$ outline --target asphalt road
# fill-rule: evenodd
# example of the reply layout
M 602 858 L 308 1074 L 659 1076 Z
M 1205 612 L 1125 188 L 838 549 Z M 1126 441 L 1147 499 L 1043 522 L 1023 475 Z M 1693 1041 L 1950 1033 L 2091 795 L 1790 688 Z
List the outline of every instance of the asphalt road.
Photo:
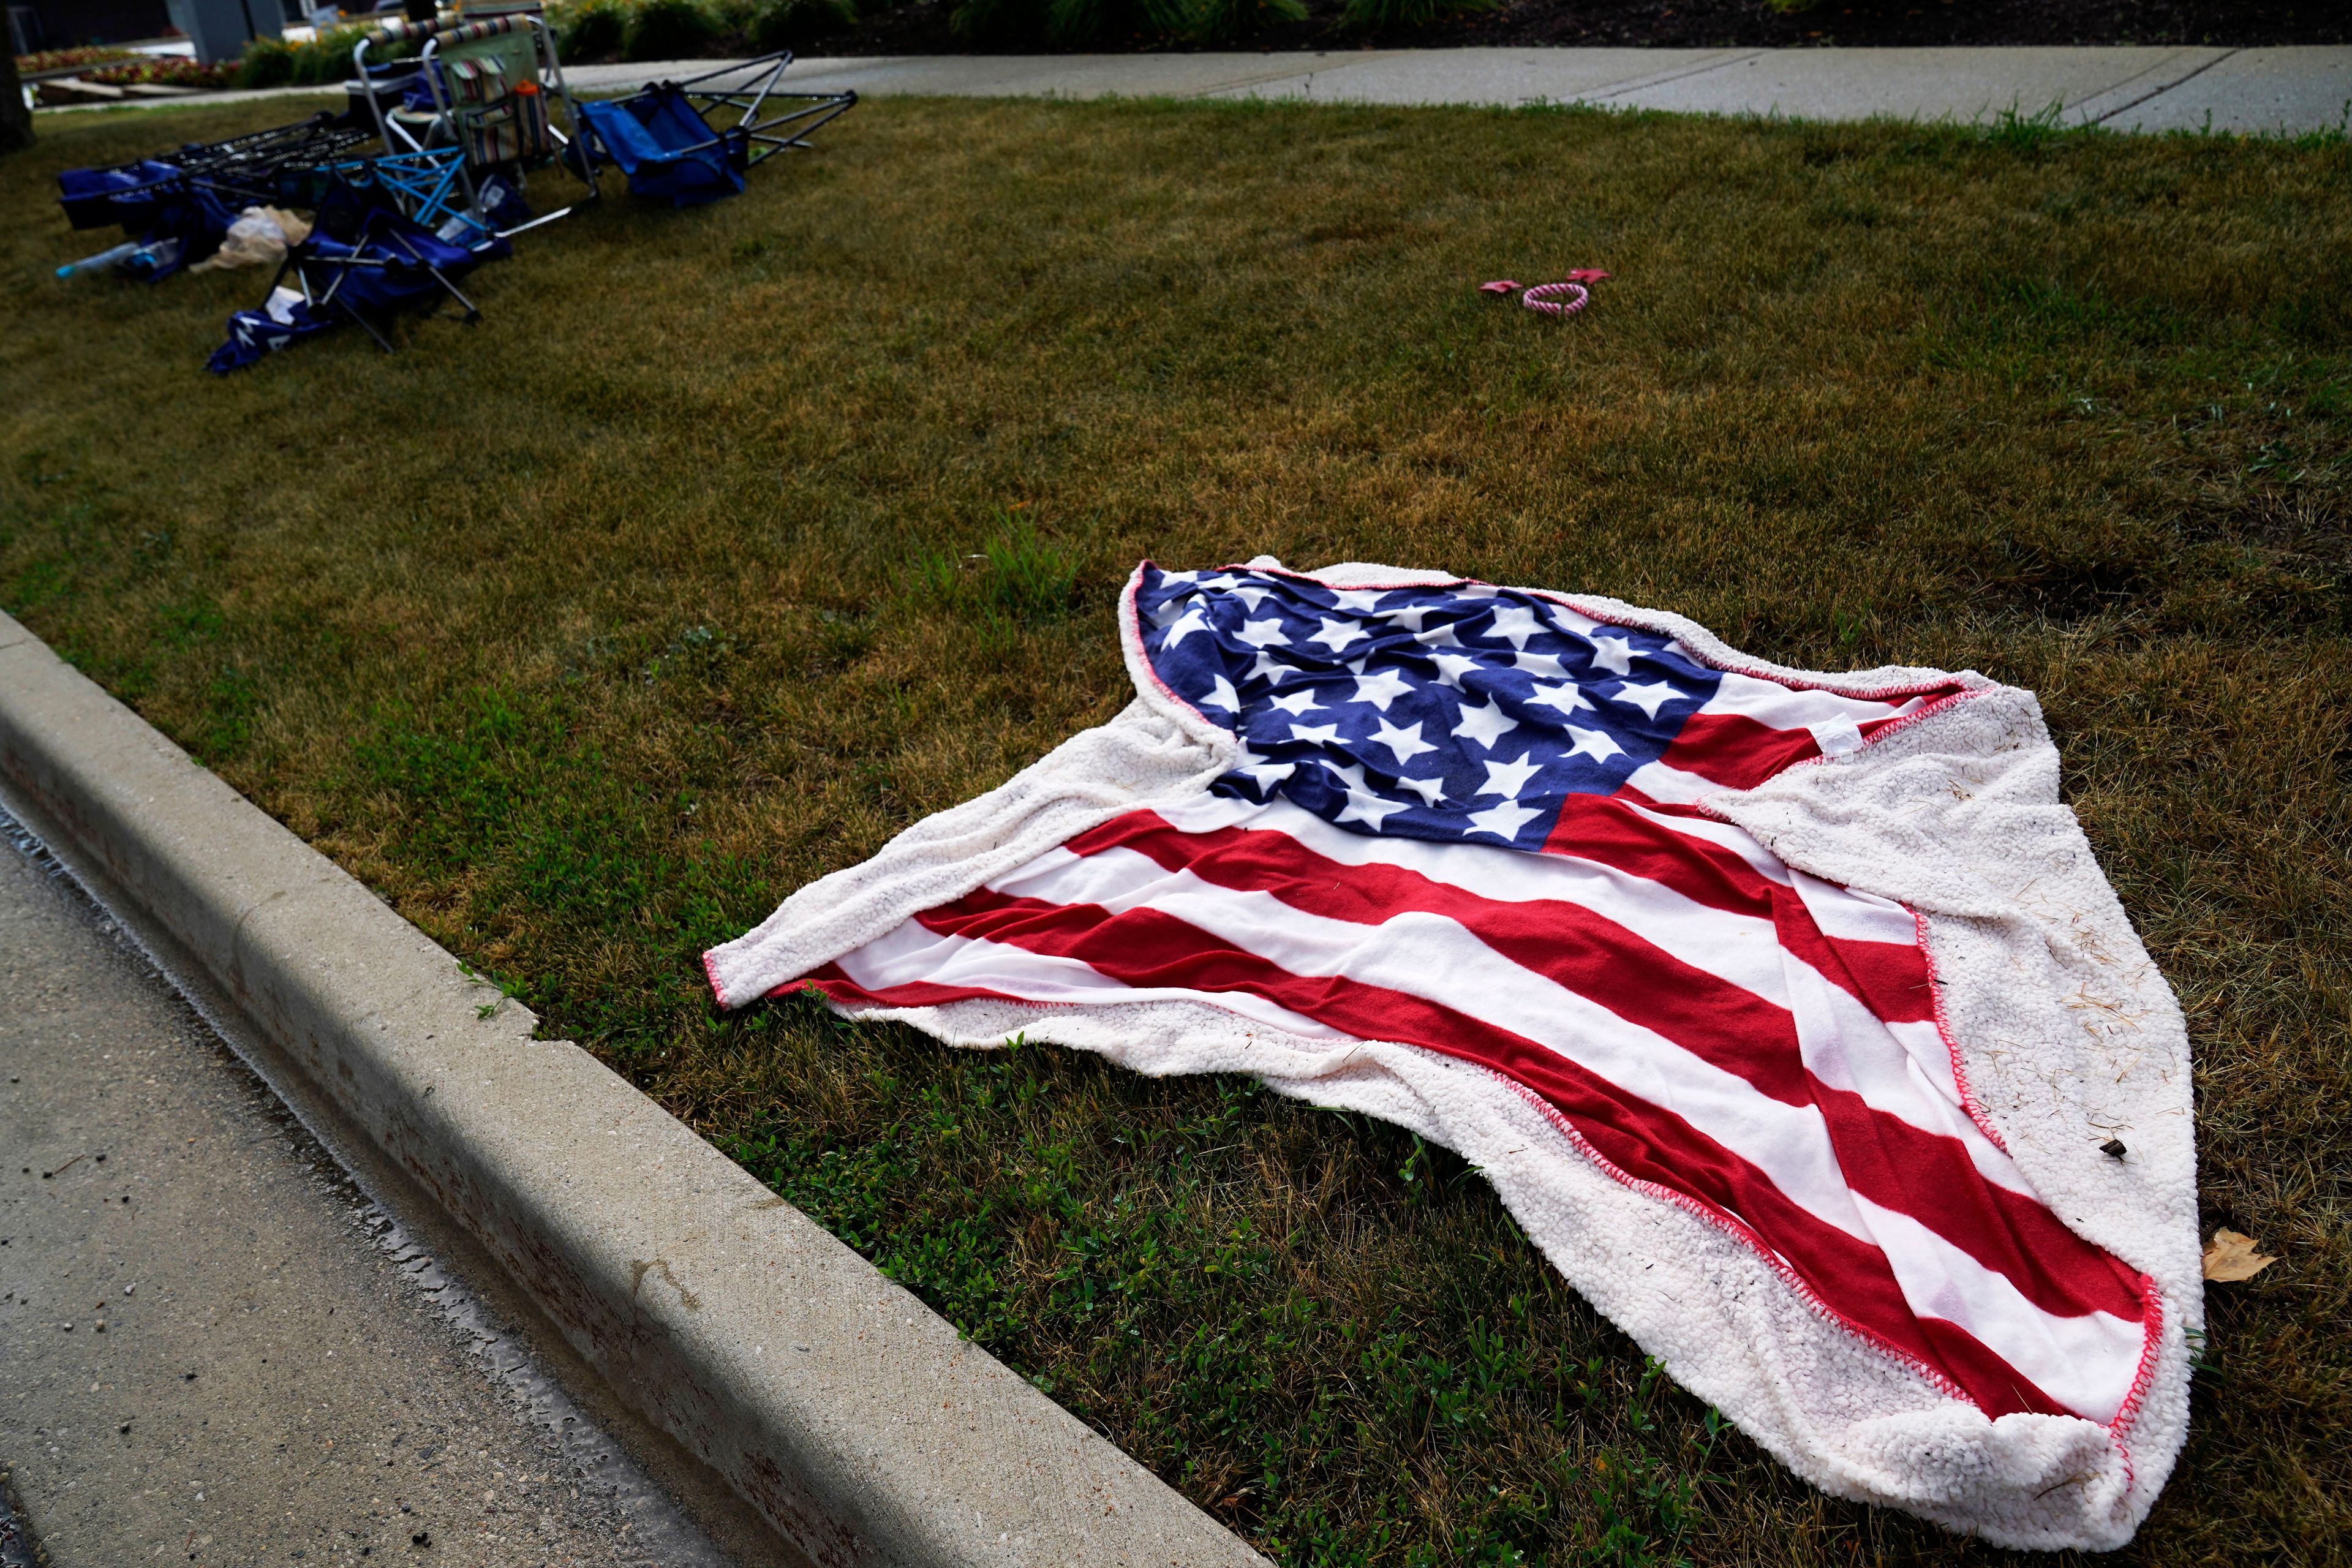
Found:
M 450 1565 L 659 1564 L 717 1568 L 730 1562 L 533 1363 L 478 1300 L 407 1238 L 87 900 L 19 845 L 0 817 L 0 1465 L 20 1521 L 56 1568 L 112 1568 L 146 1563 L 370 1563 L 394 1558 Z

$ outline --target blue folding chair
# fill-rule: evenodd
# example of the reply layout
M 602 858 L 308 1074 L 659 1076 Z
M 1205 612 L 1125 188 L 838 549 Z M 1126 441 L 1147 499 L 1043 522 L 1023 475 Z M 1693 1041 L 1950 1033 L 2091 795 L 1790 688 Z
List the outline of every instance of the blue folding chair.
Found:
M 60 278 L 110 264 L 121 274 L 156 281 L 215 251 L 236 216 L 209 183 L 189 177 L 174 166 L 152 160 L 113 170 L 68 169 L 60 173 L 61 203 L 77 228 L 118 222 L 131 241 L 58 268 Z
M 143 159 L 112 168 L 68 168 L 58 174 L 59 202 L 72 227 L 78 230 L 119 225 L 134 236 L 153 223 L 157 205 L 184 179 L 179 167 L 158 159 Z
M 620 167 L 634 195 L 680 207 L 713 202 L 742 192 L 748 163 L 742 140 L 728 134 L 713 135 L 707 123 L 674 88 L 657 83 L 628 100 L 589 101 L 582 110 L 602 155 Z
M 207 368 L 219 375 L 252 364 L 269 353 L 346 321 L 356 322 L 388 353 L 394 346 L 371 315 L 383 317 L 423 304 L 437 314 L 444 299 L 455 300 L 470 326 L 481 314 L 455 281 L 482 262 L 511 254 L 508 241 L 489 235 L 468 246 L 443 238 L 384 202 L 381 192 L 356 194 L 366 205 L 350 239 L 337 239 L 326 232 L 328 214 L 322 211 L 320 229 L 288 251 L 262 310 L 237 312 L 229 318 L 227 341 L 209 359 Z
M 136 256 L 119 269 L 156 280 L 214 252 L 241 208 L 279 201 L 278 184 L 288 169 L 348 151 L 367 139 L 367 133 L 323 111 L 306 121 L 209 143 L 194 143 L 110 168 L 72 168 L 58 174 L 59 202 L 72 227 L 79 230 L 119 224 L 135 243 Z M 103 256 L 61 268 L 60 276 L 91 268 Z
M 593 154 L 621 168 L 634 195 L 681 207 L 720 200 L 742 192 L 748 170 L 786 147 L 808 148 L 807 135 L 856 105 L 856 93 L 793 94 L 776 92 L 775 86 L 793 57 L 786 50 L 680 81 L 655 82 L 630 98 L 583 102 L 579 107 Z M 711 117 L 734 110 L 736 122 L 719 129 Z M 732 88 L 710 86 L 721 78 L 745 78 Z

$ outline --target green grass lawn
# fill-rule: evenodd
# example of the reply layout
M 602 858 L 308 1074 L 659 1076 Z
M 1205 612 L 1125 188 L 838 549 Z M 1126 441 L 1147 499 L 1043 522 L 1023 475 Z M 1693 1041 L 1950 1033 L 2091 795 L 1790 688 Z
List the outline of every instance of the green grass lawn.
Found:
M 1388 1128 L 1277 1100 L 1239 1079 L 1146 1080 L 1055 1049 L 958 1054 L 900 1027 L 845 1027 L 803 1001 L 713 1015 L 696 954 L 924 815 L 969 797 L 1125 702 L 1112 601 L 1131 563 L 1370 559 L 1619 596 L 1686 612 L 1755 654 L 1803 666 L 1969 666 L 2040 691 L 2067 761 L 2066 791 L 2189 1016 L 2198 1056 L 2204 1217 L 2257 1236 L 2282 1261 L 2251 1283 L 2216 1287 L 2189 1447 L 2130 1560 L 2344 1562 L 2351 1552 L 2352 867 L 2352 148 L 1690 121 L 1566 112 L 891 100 L 861 105 L 814 155 L 759 170 L 744 199 L 683 214 L 610 201 L 477 276 L 484 325 L 408 324 L 392 357 L 349 331 L 222 382 L 201 371 L 228 310 L 258 303 L 254 274 L 60 286 L 49 268 L 88 248 L 47 204 L 55 170 L 270 121 L 272 107 L 44 120 L 39 147 L 0 163 L 0 604 L 256 800 L 1118 1442 L 1279 1560 L 1305 1563 L 1960 1563 L 1997 1555 L 1907 1519 L 1823 1499 L 1716 1423 L 1559 1283 L 1462 1163 Z M 1587 265 L 1616 274 L 1581 319 L 1547 320 L 1473 291 Z

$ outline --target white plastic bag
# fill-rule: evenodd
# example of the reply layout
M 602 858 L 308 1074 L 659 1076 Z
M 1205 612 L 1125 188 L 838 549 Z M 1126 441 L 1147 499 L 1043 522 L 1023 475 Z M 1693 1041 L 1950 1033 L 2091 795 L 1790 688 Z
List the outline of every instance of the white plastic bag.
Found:
M 247 206 L 231 226 L 215 254 L 193 265 L 191 272 L 276 264 L 283 258 L 289 247 L 306 238 L 311 225 L 291 213 L 276 207 Z

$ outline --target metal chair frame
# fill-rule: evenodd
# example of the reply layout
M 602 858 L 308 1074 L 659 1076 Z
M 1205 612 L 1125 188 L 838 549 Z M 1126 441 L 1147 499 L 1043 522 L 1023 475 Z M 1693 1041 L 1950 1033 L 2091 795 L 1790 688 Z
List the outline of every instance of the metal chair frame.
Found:
M 409 153 L 391 153 L 328 165 L 326 173 L 347 183 L 374 182 L 391 194 L 404 214 L 424 226 L 436 228 L 476 201 L 471 185 L 464 181 L 463 153 L 455 148 L 436 148 Z M 465 203 L 452 202 L 453 193 L 463 192 Z
M 593 165 L 581 139 L 579 112 L 565 83 L 554 36 L 541 16 L 526 15 L 447 27 L 443 21 L 395 18 L 362 36 L 353 47 L 353 68 L 360 82 L 369 82 L 367 54 L 372 47 L 415 37 L 426 39 L 419 56 L 422 73 L 435 106 L 436 122 L 450 128 L 452 147 L 428 146 L 387 116 L 376 93 L 366 95 L 388 158 L 453 161 L 455 183 L 465 197 L 462 208 L 449 203 L 447 180 L 414 193 L 436 218 L 478 212 L 480 203 L 475 171 L 465 154 L 459 107 L 453 104 L 441 79 L 439 55 L 444 47 L 457 47 L 522 29 L 531 42 L 542 93 L 562 103 L 567 126 L 559 126 L 551 114 L 548 129 L 560 149 L 556 159 L 583 179 L 591 201 L 601 195 L 593 176 Z M 504 237 L 568 215 L 574 207 L 567 206 L 509 230 L 484 230 Z M 430 226 L 425 206 L 407 215 Z M 409 194 L 397 177 L 386 184 L 397 193 Z M 393 153 L 404 141 L 409 151 Z
M 201 185 L 210 189 L 233 211 L 247 205 L 274 205 L 281 200 L 277 183 L 280 171 L 328 160 L 365 143 L 371 138 L 364 130 L 335 123 L 336 117 L 323 110 L 309 120 L 209 143 L 190 143 L 141 161 L 168 165 L 173 172 L 107 194 L 110 198 L 143 196 L 163 191 Z
M 740 110 L 736 124 L 716 132 L 708 141 L 671 152 L 673 156 L 682 157 L 719 146 L 737 135 L 759 150 L 747 155 L 746 170 L 788 148 L 810 149 L 808 135 L 854 107 L 859 99 L 854 89 L 834 94 L 776 92 L 775 86 L 795 58 L 788 48 L 679 80 L 649 83 L 644 90 L 667 89 L 679 92 L 691 100 L 708 125 L 711 112 L 723 106 Z M 738 88 L 712 89 L 697 85 L 765 67 L 765 73 Z M 758 116 L 770 102 L 800 104 L 762 120 Z
M 306 243 L 289 248 L 271 280 L 269 294 L 274 295 L 291 270 L 305 304 L 316 311 L 334 308 L 343 318 L 358 323 L 387 354 L 395 352 L 388 338 L 352 304 L 338 297 L 352 269 L 383 268 L 389 264 L 382 258 L 350 257 L 331 258 L 314 254 Z M 396 232 L 369 235 L 372 225 L 362 233 L 379 244 L 397 244 L 413 260 L 424 268 L 445 292 L 463 308 L 462 323 L 471 327 L 482 319 L 478 307 L 436 266 L 419 256 L 405 236 Z M 331 268 L 334 278 L 323 289 L 315 289 L 308 269 L 312 267 Z M 425 317 L 428 321 L 440 312 L 438 300 Z
M 310 162 L 360 146 L 368 139 L 362 129 L 336 123 L 336 117 L 323 110 L 308 121 L 202 145 L 191 158 L 189 147 L 157 161 L 173 161 L 186 174 L 226 184 L 254 171 L 263 177 L 286 164 Z

